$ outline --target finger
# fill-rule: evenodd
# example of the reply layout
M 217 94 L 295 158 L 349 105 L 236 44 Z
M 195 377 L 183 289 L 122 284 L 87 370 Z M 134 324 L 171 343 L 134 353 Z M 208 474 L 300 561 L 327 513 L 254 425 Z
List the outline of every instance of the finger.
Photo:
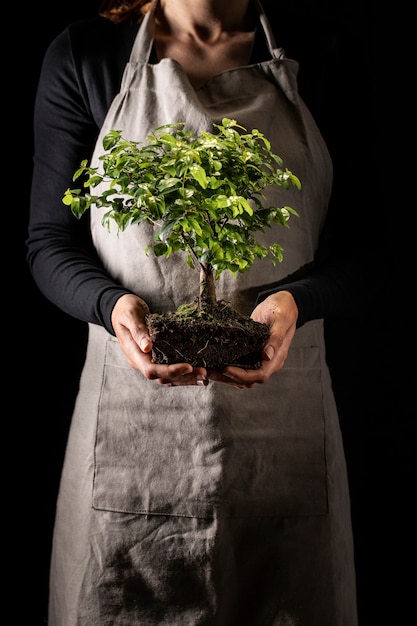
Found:
M 193 374 L 191 375 L 184 375 L 178 378 L 158 378 L 157 381 L 159 384 L 167 386 L 193 386 L 206 387 L 209 383 L 209 379 L 206 377 L 196 376 Z
M 144 373 L 147 378 L 159 381 L 164 381 L 164 384 L 185 378 L 184 379 L 194 371 L 191 365 L 186 363 L 167 365 L 154 364 L 151 360 L 149 355 L 146 356 L 148 360 L 145 372 Z
M 210 380 L 221 383 L 240 389 L 253 387 L 254 383 L 250 382 L 250 383 L 240 381 L 233 378 L 225 373 L 219 372 L 214 370 L 210 370 L 208 374 Z

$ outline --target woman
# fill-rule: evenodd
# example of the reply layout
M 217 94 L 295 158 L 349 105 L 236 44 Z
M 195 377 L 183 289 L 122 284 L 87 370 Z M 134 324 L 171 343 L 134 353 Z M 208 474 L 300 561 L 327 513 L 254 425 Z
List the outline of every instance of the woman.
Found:
M 88 349 L 70 430 L 57 505 L 50 579 L 49 626 L 138 625 L 151 624 L 233 626 L 357 626 L 353 553 L 348 487 L 340 427 L 325 354 L 322 318 L 344 312 L 353 300 L 365 302 L 364 251 L 358 246 L 347 262 L 323 243 L 328 210 L 346 211 L 352 199 L 336 202 L 332 161 L 326 143 L 298 87 L 322 121 L 327 111 L 321 81 L 330 67 L 322 47 L 313 71 L 297 78 L 298 66 L 275 42 L 275 34 L 261 4 L 252 0 L 124 0 L 103 0 L 100 17 L 72 24 L 49 45 L 41 72 L 35 110 L 35 157 L 28 242 L 28 262 L 40 290 L 56 305 L 89 325 Z M 61 201 L 76 168 L 86 157 L 98 165 L 104 133 L 115 128 L 134 141 L 143 141 L 156 126 L 181 121 L 194 130 L 207 129 L 226 116 L 247 128 L 259 128 L 302 183 L 302 193 L 285 192 L 285 201 L 301 214 L 288 231 L 266 234 L 265 241 L 284 241 L 284 261 L 276 268 L 261 262 L 237 279 L 220 278 L 217 294 L 271 328 L 259 370 L 228 367 L 224 372 L 193 368 L 190 364 L 158 365 L 151 362 L 151 342 L 144 320 L 147 312 L 171 310 L 195 292 L 195 275 L 184 275 L 182 261 L 158 259 L 142 252 L 148 240 L 141 228 L 127 230 L 125 238 L 109 236 L 97 211 L 77 222 Z M 271 189 L 271 200 L 280 194 Z

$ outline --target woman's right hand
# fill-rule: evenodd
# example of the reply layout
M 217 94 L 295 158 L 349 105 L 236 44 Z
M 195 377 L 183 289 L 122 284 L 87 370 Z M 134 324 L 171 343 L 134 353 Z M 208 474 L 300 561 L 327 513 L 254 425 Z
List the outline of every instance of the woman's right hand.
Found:
M 145 317 L 149 312 L 149 308 L 145 301 L 133 294 L 125 294 L 118 299 L 113 309 L 111 320 L 115 334 L 126 357 L 129 366 L 141 372 L 146 379 L 155 380 L 160 384 L 167 386 L 179 386 L 190 385 L 207 386 L 208 382 L 207 371 L 203 368 L 194 368 L 188 363 L 179 363 L 170 365 L 153 363 L 151 358 L 152 342 L 145 321 Z

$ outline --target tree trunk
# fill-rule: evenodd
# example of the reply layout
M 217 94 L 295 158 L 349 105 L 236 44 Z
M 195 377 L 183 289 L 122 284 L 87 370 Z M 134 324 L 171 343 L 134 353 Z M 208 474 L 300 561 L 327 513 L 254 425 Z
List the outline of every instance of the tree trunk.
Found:
M 199 302 L 199 306 L 200 310 L 207 308 L 213 307 L 216 303 L 216 292 L 214 271 L 211 265 L 201 264 L 200 271 L 200 283 Z

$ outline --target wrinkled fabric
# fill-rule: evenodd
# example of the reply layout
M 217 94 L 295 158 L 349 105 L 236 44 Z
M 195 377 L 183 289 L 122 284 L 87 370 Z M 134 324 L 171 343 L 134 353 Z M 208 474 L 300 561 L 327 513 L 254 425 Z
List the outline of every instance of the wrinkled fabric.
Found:
M 211 382 L 207 388 L 183 387 L 164 388 L 129 367 L 116 339 L 100 327 L 90 324 L 88 348 L 69 436 L 58 502 L 51 570 L 50 626 L 134 626 L 138 625 L 205 626 L 356 626 L 355 585 L 347 477 L 337 413 L 325 356 L 322 321 L 313 321 L 298 329 L 285 366 L 264 385 L 246 391 Z M 223 272 L 217 287 L 217 295 L 248 315 L 254 304 L 248 294 L 265 284 L 283 279 L 313 261 L 331 190 L 333 166 L 316 125 L 297 92 L 297 64 L 274 45 L 265 15 L 262 22 L 270 47 L 271 61 L 228 71 L 210 79 L 203 88 L 194 91 L 180 65 L 169 58 L 151 66 L 149 58 L 153 40 L 153 15 L 150 11 L 141 25 L 119 92 L 109 111 L 96 146 L 92 164 L 99 165 L 103 136 L 111 129 L 121 130 L 124 137 L 143 142 L 156 126 L 183 121 L 188 129 L 213 131 L 212 123 L 229 116 L 248 129 L 257 128 L 271 140 L 272 148 L 301 179 L 303 192 L 268 190 L 270 202 L 294 206 L 301 217 L 291 218 L 289 230 L 276 225 L 262 236 L 265 244 L 279 241 L 284 247 L 284 262 L 275 267 L 266 260 L 257 262 L 251 270 L 235 278 Z M 123 234 L 102 227 L 100 210 L 91 210 L 92 237 L 103 262 L 114 277 L 146 300 L 153 311 L 168 311 L 198 294 L 198 274 L 189 269 L 180 253 L 164 259 L 143 252 L 153 235 L 151 226 L 129 227 Z

